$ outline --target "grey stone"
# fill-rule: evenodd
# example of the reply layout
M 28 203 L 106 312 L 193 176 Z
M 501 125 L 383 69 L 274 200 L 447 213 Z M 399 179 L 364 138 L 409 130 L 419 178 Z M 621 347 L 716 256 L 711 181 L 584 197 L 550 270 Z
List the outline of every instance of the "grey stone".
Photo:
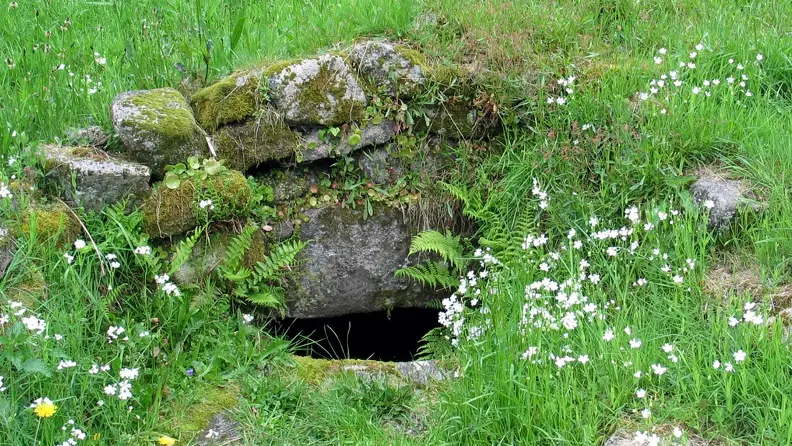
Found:
M 221 412 L 212 417 L 207 427 L 197 435 L 191 444 L 198 446 L 215 446 L 241 444 L 243 437 L 240 432 L 240 424 L 236 421 L 227 413 Z
M 125 148 L 126 157 L 150 167 L 154 179 L 160 179 L 164 176 L 165 166 L 185 162 L 190 155 L 205 158 L 210 156 L 206 134 L 197 124 L 192 111 L 186 100 L 177 90 L 170 88 L 163 88 L 154 90 L 134 91 L 119 94 L 114 100 L 111 106 L 111 117 L 114 129 Z
M 361 76 L 366 77 L 370 84 L 391 95 L 397 94 L 410 96 L 416 93 L 421 85 L 426 81 L 419 62 L 417 58 L 419 53 L 386 41 L 367 40 L 356 43 L 348 55 Z
M 356 144 L 350 144 L 349 139 L 354 133 L 343 134 L 339 141 L 324 141 L 319 138 L 319 130 L 315 130 L 307 132 L 303 135 L 302 152 L 302 157 L 303 161 L 308 162 L 340 155 L 345 155 L 357 150 L 372 146 L 384 144 L 392 140 L 396 133 L 397 127 L 396 122 L 389 120 L 384 120 L 377 124 L 370 124 L 361 128 L 359 133 L 360 139 Z
M 690 191 L 695 202 L 700 206 L 711 207 L 708 224 L 711 229 L 721 230 L 728 227 L 741 207 L 746 206 L 749 202 L 743 192 L 745 188 L 741 181 L 724 179 L 715 175 L 704 175 L 691 185 Z
M 71 145 L 101 147 L 105 146 L 109 138 L 109 137 L 100 126 L 91 126 L 86 128 L 74 129 L 68 130 L 66 133 L 66 141 Z
M 317 172 L 311 169 L 289 169 L 285 170 L 272 172 L 268 175 L 261 178 L 262 182 L 270 185 L 273 189 L 275 203 L 282 203 L 290 201 L 306 195 L 309 191 L 311 185 L 318 183 L 319 179 Z
M 363 151 L 358 158 L 358 165 L 370 180 L 376 184 L 382 184 L 389 183 L 400 177 L 404 174 L 404 166 L 402 160 L 392 156 L 387 148 L 377 148 Z
M 269 92 L 276 108 L 284 117 L 287 123 L 297 125 L 318 125 L 327 126 L 340 124 L 345 122 L 360 121 L 363 116 L 367 102 L 365 95 L 357 80 L 353 75 L 350 68 L 341 57 L 331 55 L 324 55 L 317 58 L 300 60 L 269 76 Z
M 130 195 L 140 198 L 149 191 L 150 172 L 149 168 L 141 164 L 114 158 L 99 149 L 84 147 L 66 147 L 54 145 L 45 145 L 42 149 L 44 160 L 44 172 L 57 183 L 65 199 L 82 206 L 87 210 L 97 210 L 121 200 Z
M 433 382 L 446 380 L 453 375 L 451 371 L 442 368 L 433 360 L 415 360 L 417 361 L 401 362 L 392 363 L 400 381 L 404 382 L 417 386 L 425 386 Z M 373 366 L 364 364 L 355 364 L 343 365 L 340 370 L 353 373 L 357 376 L 364 379 L 393 378 L 392 374 L 389 373 L 388 363 L 380 363 L 380 365 Z
M 414 282 L 393 276 L 396 270 L 408 265 L 408 254 L 411 237 L 414 232 L 405 221 L 403 213 L 399 210 L 387 207 L 379 207 L 374 210 L 374 215 L 364 219 L 361 211 L 334 206 L 305 211 L 309 221 L 300 226 L 299 238 L 310 241 L 300 254 L 301 264 L 289 278 L 285 287 L 288 317 L 316 318 L 377 311 L 389 308 L 421 306 L 438 295 L 434 292 L 423 289 Z
M 16 246 L 14 238 L 11 235 L 9 230 L 3 227 L 0 227 L 0 280 L 4 277 L 8 267 L 13 259 L 16 250 Z

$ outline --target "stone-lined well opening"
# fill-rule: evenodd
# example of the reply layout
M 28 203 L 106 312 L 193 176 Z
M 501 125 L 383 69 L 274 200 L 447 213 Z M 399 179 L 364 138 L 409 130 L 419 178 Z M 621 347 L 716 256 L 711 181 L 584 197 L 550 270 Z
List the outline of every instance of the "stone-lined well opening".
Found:
M 438 310 L 422 308 L 396 308 L 389 313 L 385 311 L 349 315 L 327 318 L 297 319 L 291 318 L 284 319 L 280 325 L 280 331 L 298 347 L 297 354 L 324 359 L 364 359 L 401 362 L 415 360 L 424 335 L 434 328 L 438 327 Z

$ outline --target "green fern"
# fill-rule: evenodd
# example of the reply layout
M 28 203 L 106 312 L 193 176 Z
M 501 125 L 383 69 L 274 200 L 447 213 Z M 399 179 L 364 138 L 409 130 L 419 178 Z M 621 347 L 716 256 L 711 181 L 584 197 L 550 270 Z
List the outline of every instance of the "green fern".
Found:
M 307 241 L 293 240 L 282 243 L 276 247 L 270 255 L 266 256 L 264 260 L 257 263 L 253 270 L 251 281 L 254 285 L 265 281 L 277 279 L 280 271 L 295 265 L 295 260 L 300 251 L 307 245 Z
M 399 269 L 395 273 L 395 277 L 406 277 L 415 280 L 423 285 L 433 288 L 438 288 L 449 289 L 459 285 L 458 275 L 454 274 L 448 269 L 447 265 L 441 262 L 428 262 Z
M 459 236 L 454 236 L 448 231 L 444 234 L 437 231 L 423 231 L 415 236 L 411 243 L 409 255 L 412 255 L 421 252 L 433 253 L 437 254 L 456 269 L 461 270 L 465 268 L 467 261 L 463 255 Z
M 179 243 L 174 253 L 171 263 L 170 271 L 167 273 L 172 274 L 179 270 L 184 264 L 193 254 L 193 250 L 198 240 L 204 231 L 204 227 L 199 227 L 194 230 L 194 233 Z
M 249 269 L 247 275 L 242 271 L 245 269 L 241 267 L 242 262 L 251 245 L 253 237 L 258 229 L 255 225 L 247 225 L 238 236 L 235 237 L 229 242 L 223 262 L 219 267 L 220 273 L 228 280 L 235 281 L 242 280 L 249 275 Z

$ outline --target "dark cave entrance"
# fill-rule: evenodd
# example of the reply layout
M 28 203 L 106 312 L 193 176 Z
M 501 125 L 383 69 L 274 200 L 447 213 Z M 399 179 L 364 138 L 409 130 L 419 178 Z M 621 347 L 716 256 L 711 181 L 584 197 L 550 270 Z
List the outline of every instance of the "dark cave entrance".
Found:
M 355 314 L 329 318 L 305 319 L 284 319 L 281 323 L 279 332 L 282 333 L 298 347 L 297 354 L 324 359 L 366 359 L 397 362 L 410 361 L 416 358 L 423 336 L 438 325 L 438 310 L 422 308 L 397 308 L 389 313 L 385 311 L 371 313 Z

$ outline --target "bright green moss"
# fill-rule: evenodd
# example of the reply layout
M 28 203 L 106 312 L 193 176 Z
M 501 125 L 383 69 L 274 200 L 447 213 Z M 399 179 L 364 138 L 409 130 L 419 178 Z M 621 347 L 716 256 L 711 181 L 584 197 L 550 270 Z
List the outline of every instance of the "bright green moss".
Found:
M 244 171 L 263 162 L 282 159 L 292 156 L 299 143 L 299 136 L 279 119 L 272 110 L 257 119 L 238 125 L 231 125 L 220 128 L 215 135 L 215 145 L 218 158 L 226 160 L 226 166 L 233 169 Z
M 192 180 L 183 180 L 177 189 L 170 189 L 160 184 L 142 204 L 144 232 L 156 237 L 166 237 L 186 232 L 201 223 L 202 213 L 209 217 L 209 221 L 220 221 L 243 216 L 249 211 L 252 200 L 252 192 L 246 178 L 240 172 L 229 170 L 199 182 Z M 214 206 L 214 210 L 198 209 L 198 202 L 204 199 L 211 199 Z
M 204 128 L 212 131 L 225 124 L 241 121 L 253 115 L 258 108 L 260 101 L 259 87 L 260 75 L 257 71 L 247 71 L 234 74 L 218 82 L 195 93 L 191 98 L 191 102 L 194 109 L 198 123 Z
M 326 122 L 331 125 L 347 122 L 359 121 L 363 119 L 365 110 L 362 102 L 350 99 L 344 99 L 348 87 L 344 80 L 337 75 L 327 64 L 322 63 L 316 76 L 298 86 L 297 101 L 301 109 L 300 113 L 307 121 L 315 123 Z M 322 117 L 320 111 L 333 108 L 336 111 L 329 119 Z M 337 103 L 333 105 L 329 103 L 328 96 L 336 99 Z
M 141 114 L 128 118 L 137 129 L 151 132 L 166 138 L 172 138 L 180 140 L 192 138 L 196 131 L 196 123 L 190 109 L 181 93 L 171 88 L 161 88 L 129 96 L 127 102 L 135 106 Z
M 301 356 L 292 356 L 295 364 L 294 368 L 287 368 L 282 371 L 311 385 L 318 385 L 335 375 L 339 373 L 354 373 L 353 369 L 356 367 L 365 367 L 368 374 L 381 375 L 399 378 L 399 373 L 394 363 L 383 362 L 371 360 L 341 359 L 337 360 L 317 359 Z
M 198 386 L 190 393 L 178 398 L 174 398 L 167 407 L 167 412 L 171 415 L 167 421 L 172 426 L 173 432 L 178 432 L 187 443 L 208 426 L 213 416 L 223 411 L 231 409 L 236 406 L 240 395 L 239 388 L 235 385 L 224 387 L 216 387 L 204 384 Z
M 73 242 L 79 235 L 81 228 L 78 221 L 74 217 L 65 204 L 58 202 L 46 205 L 33 205 L 25 214 L 17 231 L 19 236 L 30 236 L 34 231 L 39 242 L 53 242 L 59 247 L 65 246 Z

